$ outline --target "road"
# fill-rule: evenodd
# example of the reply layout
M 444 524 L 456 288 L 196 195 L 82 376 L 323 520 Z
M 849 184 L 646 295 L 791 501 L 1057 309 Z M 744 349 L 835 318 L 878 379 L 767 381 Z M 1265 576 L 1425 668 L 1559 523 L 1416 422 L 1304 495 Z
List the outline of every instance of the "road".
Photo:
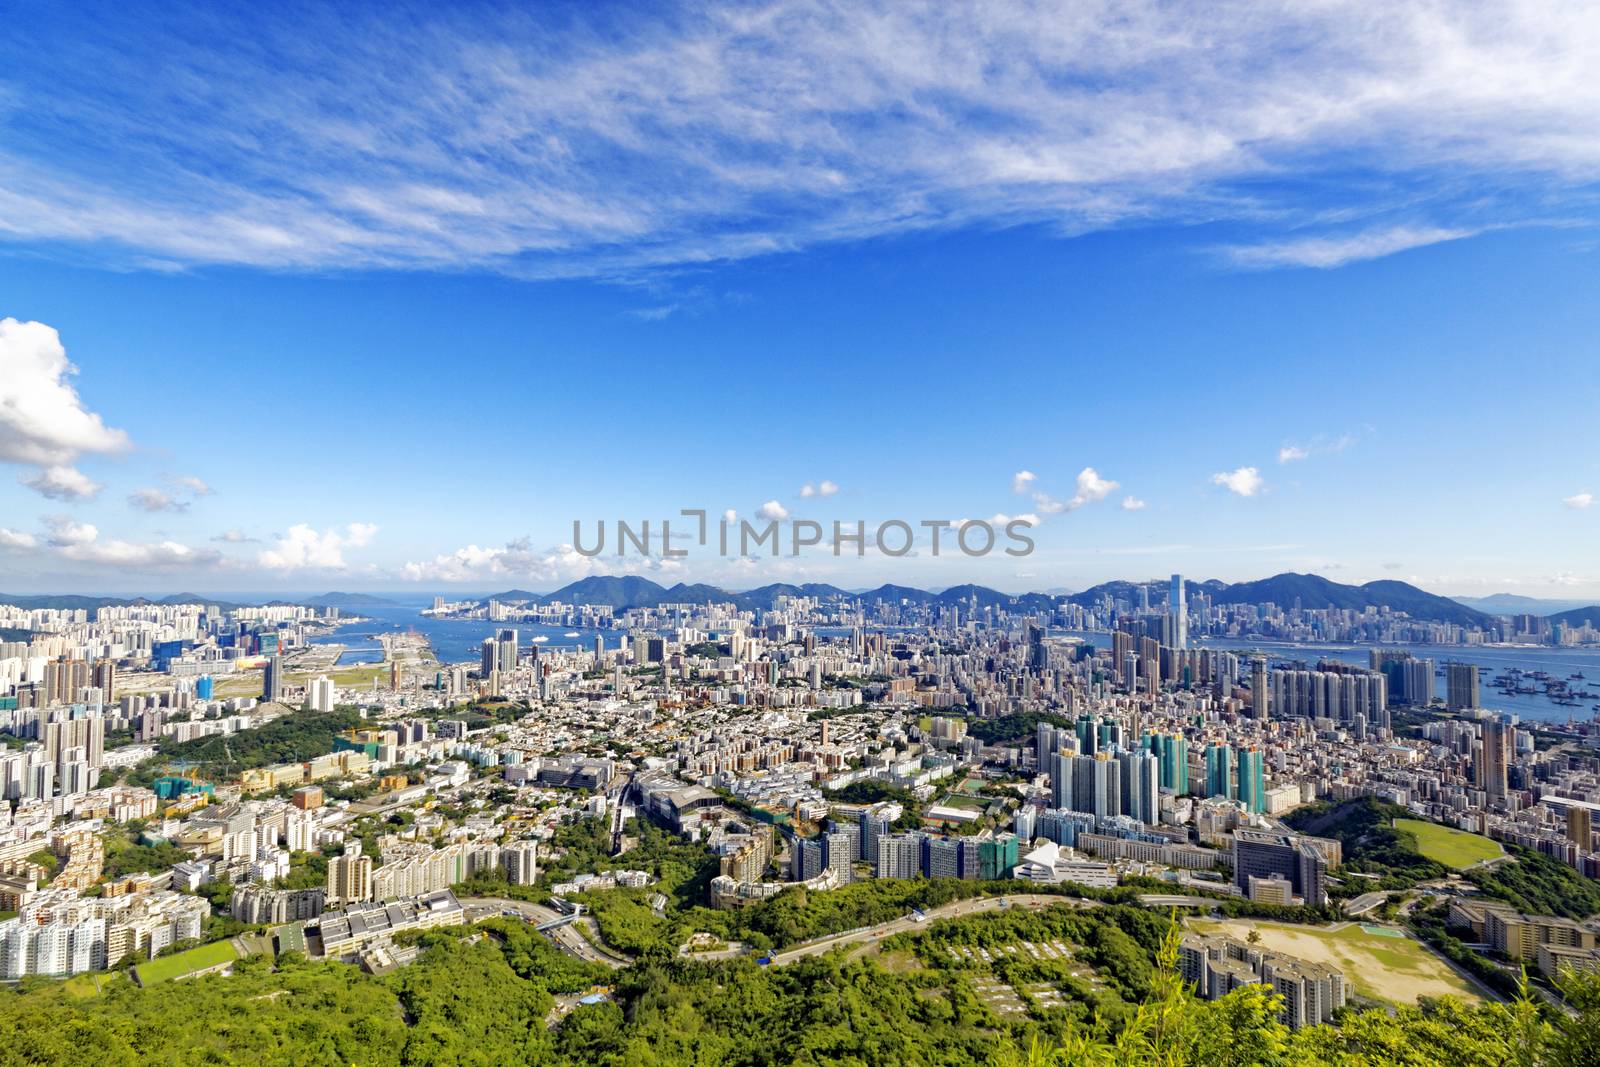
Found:
M 1389 894 L 1385 892 L 1369 892 L 1347 901 L 1344 906 L 1345 914 L 1352 916 L 1360 916 L 1375 909 L 1387 901 Z
M 632 959 L 608 949 L 598 948 L 598 932 L 590 918 L 584 916 L 575 923 L 566 925 L 549 932 L 552 941 L 563 950 L 580 959 L 614 968 L 621 968 L 633 963 Z M 461 902 L 466 910 L 468 922 L 473 922 L 510 911 L 535 924 L 541 924 L 561 918 L 560 913 L 549 907 L 535 903 L 498 898 L 465 898 Z M 596 939 L 592 942 L 577 929 L 578 924 L 583 924 Z
M 1141 904 L 1153 908 L 1173 908 L 1177 907 L 1214 908 L 1221 902 L 1217 899 L 1208 897 L 1177 894 L 1143 894 L 1139 898 Z
M 904 916 L 891 921 L 812 942 L 772 955 L 772 965 L 784 965 L 805 957 L 819 955 L 846 945 L 868 942 L 863 949 L 894 934 L 914 930 L 925 924 Z M 984 897 L 957 901 L 929 910 L 926 914 L 926 922 L 996 910 L 1003 906 L 1040 908 L 1051 904 L 1064 903 L 1080 907 L 1094 906 L 1096 902 L 1050 894 L 1018 894 L 1004 897 Z

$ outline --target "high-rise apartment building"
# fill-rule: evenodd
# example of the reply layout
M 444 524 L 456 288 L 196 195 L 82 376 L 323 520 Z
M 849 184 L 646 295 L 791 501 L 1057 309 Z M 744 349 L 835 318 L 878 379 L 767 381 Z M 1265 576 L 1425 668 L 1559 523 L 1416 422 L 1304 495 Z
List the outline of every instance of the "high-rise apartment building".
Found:
M 1449 710 L 1457 710 L 1480 707 L 1478 666 L 1467 663 L 1453 662 L 1446 664 L 1446 678 L 1447 706 Z
M 262 701 L 280 701 L 283 694 L 283 682 L 281 660 L 277 654 L 273 654 L 267 657 L 263 673 L 263 680 Z
M 335 908 L 372 899 L 373 889 L 372 879 L 373 861 L 371 857 L 362 855 L 360 842 L 353 839 L 347 844 L 345 853 L 329 860 L 326 905 L 331 908 Z
M 1508 717 L 1502 715 L 1486 720 L 1482 726 L 1482 740 L 1477 752 L 1475 784 L 1491 797 L 1504 797 L 1508 789 L 1508 768 L 1512 759 L 1515 729 Z
M 1174 648 L 1182 650 L 1187 648 L 1187 633 L 1188 619 L 1184 580 L 1181 574 L 1172 574 L 1171 579 L 1171 587 L 1169 597 L 1169 614 L 1171 621 L 1172 644 Z

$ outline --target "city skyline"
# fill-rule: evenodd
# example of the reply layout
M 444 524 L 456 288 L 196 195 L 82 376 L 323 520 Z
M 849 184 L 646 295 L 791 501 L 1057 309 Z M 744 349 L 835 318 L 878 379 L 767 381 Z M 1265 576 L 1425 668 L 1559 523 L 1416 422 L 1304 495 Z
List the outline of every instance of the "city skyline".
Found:
M 615 7 L 550 9 L 538 20 L 501 12 L 328 22 L 301 38 L 238 11 L 195 24 L 135 10 L 96 16 L 24 8 L 2 52 L 0 189 L 0 589 L 18 593 L 260 589 L 552 589 L 590 573 L 628 573 L 741 588 L 782 581 L 1075 590 L 1145 570 L 1240 581 L 1294 570 L 1351 582 L 1396 578 L 1442 594 L 1600 598 L 1592 555 L 1600 472 L 1583 447 L 1596 394 L 1592 154 L 1594 29 L 1581 18 L 1519 8 L 1493 20 L 1464 8 L 1181 18 L 1164 9 L 1061 13 L 1061 33 L 1036 34 L 995 14 L 864 9 L 854 21 L 799 5 L 703 8 L 632 20 Z M 572 523 L 670 517 L 684 507 L 824 522 L 1035 517 L 1037 550 L 1026 557 L 589 560 L 570 550 Z M 121 67 L 110 42 L 124 38 L 172 57 L 151 79 L 61 76 Z M 384 94 L 410 77 L 460 88 L 454 108 Z M 793 60 L 793 80 L 774 87 L 750 57 Z M 883 39 L 899 41 L 905 63 L 866 75 Z M 688 53 L 711 65 L 699 81 L 674 73 Z M 1260 93 L 1243 103 L 1235 90 L 1246 71 Z

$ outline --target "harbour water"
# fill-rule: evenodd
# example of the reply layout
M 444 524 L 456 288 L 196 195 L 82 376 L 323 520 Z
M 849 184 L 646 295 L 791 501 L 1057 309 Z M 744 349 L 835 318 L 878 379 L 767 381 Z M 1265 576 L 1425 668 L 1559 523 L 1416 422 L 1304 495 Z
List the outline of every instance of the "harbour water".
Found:
M 1523 718 L 1555 722 L 1586 721 L 1593 717 L 1599 700 L 1583 700 L 1576 706 L 1561 706 L 1545 695 L 1542 687 L 1534 694 L 1504 694 L 1488 682 L 1514 667 L 1525 673 L 1540 671 L 1560 680 L 1581 672 L 1587 680 L 1573 680 L 1572 686 L 1600 692 L 1600 649 L 1535 646 L 1398 645 L 1375 646 L 1322 643 L 1297 643 L 1213 637 L 1192 638 L 1192 647 L 1229 650 L 1242 654 L 1261 652 L 1273 663 L 1302 662 L 1311 667 L 1324 659 L 1368 666 L 1372 647 L 1407 652 L 1420 659 L 1432 659 L 1438 669 L 1448 662 L 1470 663 L 1479 667 L 1480 701 L 1485 708 L 1513 713 Z M 1079 637 L 1098 647 L 1109 647 L 1109 633 L 1059 631 L 1064 635 Z M 1441 698 L 1445 696 L 1445 678 L 1441 675 L 1435 678 L 1435 695 Z
M 624 636 L 622 631 L 563 626 L 540 626 L 523 623 L 496 623 L 483 619 L 439 619 L 419 614 L 433 602 L 430 597 L 424 600 L 378 605 L 352 606 L 344 610 L 344 614 L 358 614 L 367 621 L 343 623 L 331 633 L 313 638 L 312 644 L 344 644 L 347 650 L 340 660 L 341 665 L 382 661 L 381 646 L 376 639 L 379 634 L 415 632 L 426 638 L 442 663 L 478 662 L 482 641 L 503 627 L 517 628 L 520 644 L 525 646 L 542 637 L 537 643 L 546 648 L 590 648 L 596 635 L 605 637 L 608 648 L 616 648 Z

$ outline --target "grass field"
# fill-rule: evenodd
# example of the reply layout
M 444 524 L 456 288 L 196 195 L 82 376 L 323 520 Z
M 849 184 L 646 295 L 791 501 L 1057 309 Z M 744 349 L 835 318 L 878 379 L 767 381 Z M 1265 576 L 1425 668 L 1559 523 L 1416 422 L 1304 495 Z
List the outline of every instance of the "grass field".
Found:
M 203 945 L 141 964 L 135 970 L 139 983 L 145 986 L 179 977 L 237 959 L 238 953 L 231 941 L 225 940 Z
M 1407 937 L 1396 937 L 1387 932 L 1369 932 L 1356 923 L 1322 927 L 1243 920 L 1214 921 L 1190 920 L 1189 927 L 1201 933 L 1221 933 L 1244 941 L 1253 928 L 1261 933 L 1260 946 L 1302 959 L 1337 966 L 1355 991 L 1368 998 L 1400 1004 L 1415 1002 L 1421 996 L 1453 995 L 1468 1002 L 1482 999 L 1473 987 L 1423 945 Z
M 1501 846 L 1488 838 L 1432 823 L 1410 819 L 1397 819 L 1394 823 L 1395 828 L 1412 833 L 1417 838 L 1419 851 L 1427 858 L 1453 868 L 1460 869 L 1504 854 Z

